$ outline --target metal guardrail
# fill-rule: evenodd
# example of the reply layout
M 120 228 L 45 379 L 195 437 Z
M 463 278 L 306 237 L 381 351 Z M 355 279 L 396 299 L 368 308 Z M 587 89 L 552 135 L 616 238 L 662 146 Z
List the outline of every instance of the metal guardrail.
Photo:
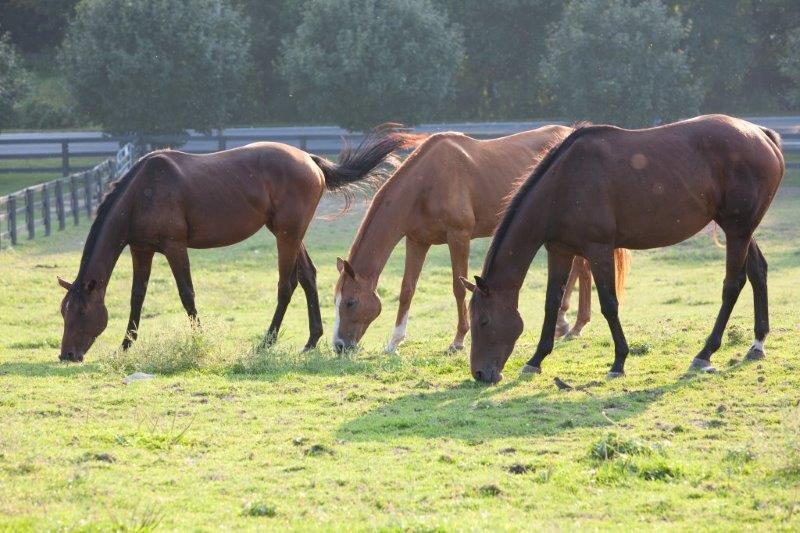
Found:
M 82 217 L 92 218 L 110 183 L 114 181 L 133 164 L 134 150 L 131 145 L 126 145 L 115 158 L 109 158 L 91 169 L 30 187 L 23 190 L 0 197 L 0 249 L 15 245 L 25 235 L 29 241 L 39 235 L 49 236 L 56 230 L 65 230 L 68 219 L 72 219 L 74 225 L 78 225 Z

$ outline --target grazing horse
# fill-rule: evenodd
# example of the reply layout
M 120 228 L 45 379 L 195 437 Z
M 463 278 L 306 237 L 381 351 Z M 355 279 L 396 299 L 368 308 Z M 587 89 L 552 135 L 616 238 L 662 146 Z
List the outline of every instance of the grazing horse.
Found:
M 325 189 L 337 190 L 355 182 L 381 178 L 379 167 L 394 150 L 417 145 L 422 137 L 397 131 L 394 125 L 384 125 L 372 131 L 356 149 L 345 148 L 337 164 L 285 144 L 262 142 L 206 155 L 195 155 L 171 150 L 157 151 L 143 157 L 118 181 L 100 205 L 86 241 L 78 274 L 74 282 L 58 281 L 67 291 L 61 305 L 64 324 L 60 360 L 80 362 L 95 340 L 106 328 L 108 316 L 104 301 L 107 284 L 117 260 L 125 247 L 130 246 L 133 263 L 133 276 L 130 317 L 122 347 L 126 350 L 136 338 L 154 252 L 165 254 L 175 279 L 182 304 L 193 321 L 197 314 L 187 249 L 221 247 L 243 241 L 265 226 L 276 236 L 279 274 L 277 306 L 264 341 L 273 342 L 298 280 L 306 295 L 310 335 L 305 349 L 313 348 L 323 333 L 316 284 L 316 270 L 302 242 L 305 233 Z
M 375 195 L 346 260 L 338 259 L 340 275 L 335 292 L 336 320 L 333 336 L 334 348 L 338 351 L 354 347 L 360 340 L 367 328 L 380 315 L 381 303 L 376 292 L 378 279 L 395 246 L 402 238 L 406 238 L 405 270 L 400 293 L 395 329 L 385 351 L 392 353 L 405 338 L 409 308 L 426 255 L 431 245 L 448 243 L 452 265 L 453 288 L 458 314 L 456 333 L 450 349 L 460 350 L 469 327 L 464 288 L 458 280 L 467 273 L 470 239 L 491 235 L 500 217 L 504 202 L 536 157 L 573 130 L 563 126 L 546 126 L 538 129 L 491 140 L 477 140 L 458 133 L 442 133 L 433 135 L 420 145 Z M 579 316 L 570 334 L 576 337 L 590 318 L 591 272 L 583 259 L 577 259 L 570 285 L 581 279 Z M 569 295 L 565 295 L 564 304 L 559 315 L 559 335 L 566 334 L 570 327 L 564 317 L 569 305 Z M 620 250 L 618 256 L 621 272 L 619 287 L 623 285 L 628 252 Z
M 726 232 L 726 271 L 722 294 L 722 304 L 711 334 L 689 368 L 711 370 L 710 357 L 719 348 L 725 326 L 747 277 L 753 286 L 755 314 L 755 340 L 747 355 L 748 359 L 764 358 L 764 341 L 768 332 L 767 263 L 752 236 L 775 195 L 785 170 L 778 133 L 732 117 L 713 114 L 649 129 L 627 130 L 611 126 L 591 126 L 576 130 L 550 151 L 517 192 L 495 234 L 476 284 L 461 280 L 473 294 L 470 302 L 472 329 L 471 372 L 476 380 L 495 383 L 502 378 L 501 372 L 524 326 L 518 311 L 519 292 L 532 259 L 543 244 L 548 250 L 548 275 L 544 320 L 538 347 L 522 372 L 540 373 L 542 360 L 552 351 L 554 326 L 562 292 L 575 254 L 587 258 L 595 278 L 603 314 L 609 325 L 615 346 L 615 358 L 608 377 L 623 376 L 628 347 L 618 316 L 618 304 L 614 289 L 614 248 L 647 249 L 681 243 L 713 221 Z

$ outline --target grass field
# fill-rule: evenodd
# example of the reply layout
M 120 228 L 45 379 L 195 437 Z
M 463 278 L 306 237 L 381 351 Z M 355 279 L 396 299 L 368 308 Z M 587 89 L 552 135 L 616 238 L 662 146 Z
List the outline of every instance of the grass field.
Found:
M 364 209 L 334 221 L 315 220 L 306 242 L 317 265 L 326 336 L 318 352 L 298 354 L 308 329 L 302 290 L 296 293 L 275 351 L 254 351 L 273 311 L 277 278 L 274 240 L 265 232 L 229 249 L 191 252 L 202 331 L 191 333 L 163 257 L 155 263 L 139 342 L 129 354 L 116 353 L 127 317 L 131 268 L 126 251 L 108 289 L 109 327 L 81 366 L 56 362 L 62 326 L 55 275 L 75 276 L 86 226 L 0 253 L 0 530 L 298 529 L 471 530 L 559 529 L 796 530 L 800 527 L 800 360 L 800 176 L 788 177 L 756 237 L 770 264 L 771 333 L 763 363 L 741 363 L 752 337 L 752 295 L 749 285 L 743 291 L 721 350 L 714 357 L 719 373 L 685 376 L 684 371 L 709 332 L 719 305 L 725 255 L 705 235 L 664 250 L 635 252 L 622 319 L 632 350 L 625 378 L 608 382 L 603 378 L 613 356 L 608 329 L 598 312 L 580 340 L 558 342 L 541 375 L 526 382 L 515 377 L 535 345 L 542 315 L 545 274 L 543 253 L 533 263 L 521 298 L 526 329 L 498 387 L 479 386 L 469 377 L 467 353 L 445 354 L 455 323 L 447 249 L 439 247 L 430 254 L 411 311 L 409 338 L 395 357 L 381 353 L 393 325 L 403 261 L 401 245 L 379 285 L 385 309 L 357 354 L 337 358 L 329 348 L 336 255 L 345 255 Z M 136 369 L 158 373 L 154 379 L 124 385 L 122 378 Z M 471 270 L 478 273 L 488 240 L 473 245 Z M 556 375 L 576 388 L 563 392 L 552 384 Z

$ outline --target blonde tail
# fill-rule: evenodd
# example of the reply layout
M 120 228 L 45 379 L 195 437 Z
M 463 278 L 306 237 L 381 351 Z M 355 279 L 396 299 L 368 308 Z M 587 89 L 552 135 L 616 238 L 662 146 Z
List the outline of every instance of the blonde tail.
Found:
M 627 276 L 630 270 L 631 258 L 630 250 L 622 248 L 614 250 L 615 264 L 615 288 L 618 301 L 621 305 L 623 301 L 625 293 L 625 284 Z

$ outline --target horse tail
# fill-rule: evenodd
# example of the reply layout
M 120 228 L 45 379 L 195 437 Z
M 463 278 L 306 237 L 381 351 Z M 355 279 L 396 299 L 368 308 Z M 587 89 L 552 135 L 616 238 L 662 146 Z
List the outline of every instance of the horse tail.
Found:
M 614 250 L 615 266 L 615 289 L 618 301 L 622 304 L 625 294 L 625 283 L 630 270 L 631 260 L 631 254 L 630 250 L 622 248 Z
M 310 154 L 312 159 L 323 172 L 327 190 L 337 191 L 358 182 L 363 186 L 371 187 L 379 186 L 397 165 L 398 159 L 391 153 L 396 150 L 415 147 L 428 136 L 424 134 L 414 134 L 403 131 L 401 124 L 387 123 L 376 127 L 365 137 L 357 147 L 353 148 L 346 144 L 339 155 L 337 164 L 322 157 Z M 352 191 L 343 190 L 348 207 L 353 197 Z
M 782 149 L 782 142 L 781 137 L 779 133 L 771 129 L 764 127 L 759 127 L 762 131 L 775 145 L 778 149 Z

